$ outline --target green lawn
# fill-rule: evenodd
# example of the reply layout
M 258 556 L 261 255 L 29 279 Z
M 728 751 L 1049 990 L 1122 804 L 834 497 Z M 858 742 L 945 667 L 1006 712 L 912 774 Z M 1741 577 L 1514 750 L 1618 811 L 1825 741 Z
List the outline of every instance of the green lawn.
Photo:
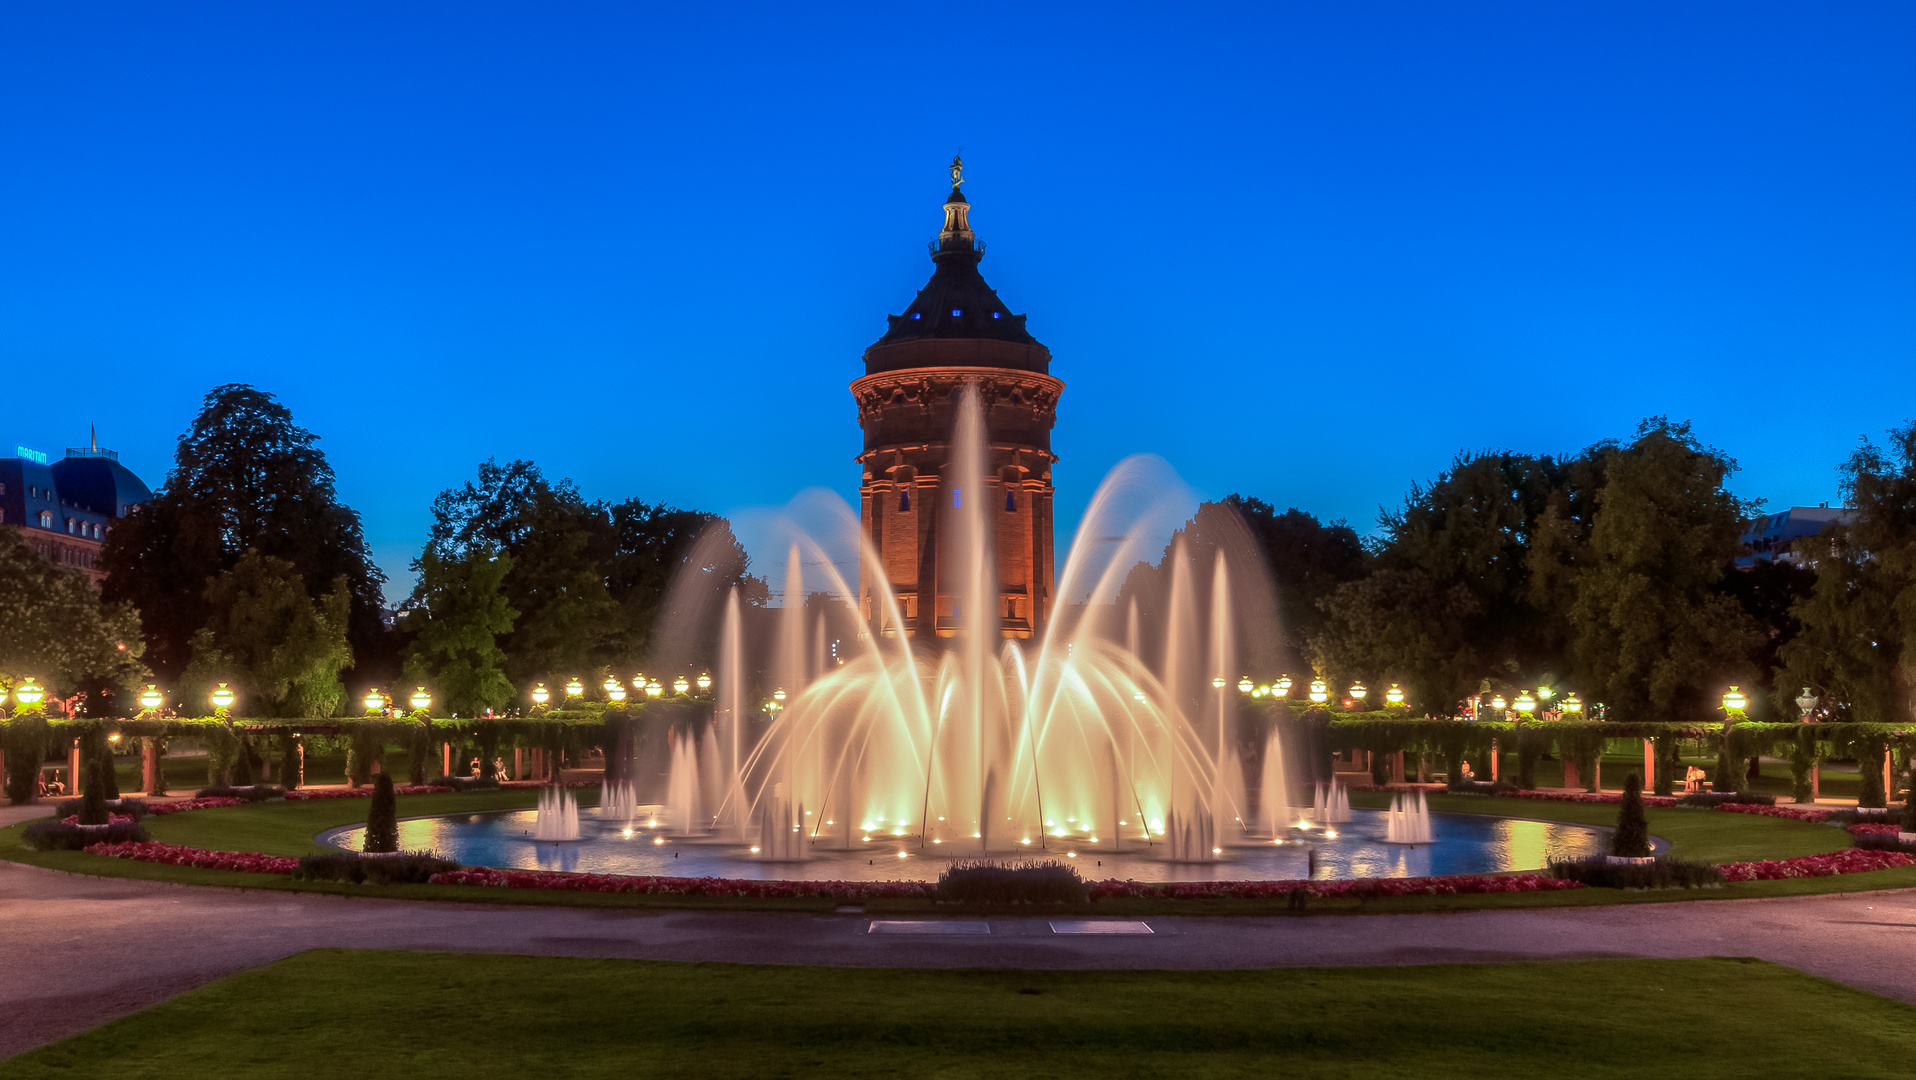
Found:
M 466 1079 L 489 1077 L 916 1077 L 1288 1077 L 1680 1076 L 1697 1078 L 1767 1076 L 1906 1077 L 1916 1048 L 1916 1009 L 1776 965 L 1748 959 L 1638 960 L 1224 972 L 835 969 L 318 949 L 223 980 L 109 1025 L 0 1064 L 0 1077 L 112 1076 L 121 1080 L 190 1076 L 305 1077 L 320 1073 Z

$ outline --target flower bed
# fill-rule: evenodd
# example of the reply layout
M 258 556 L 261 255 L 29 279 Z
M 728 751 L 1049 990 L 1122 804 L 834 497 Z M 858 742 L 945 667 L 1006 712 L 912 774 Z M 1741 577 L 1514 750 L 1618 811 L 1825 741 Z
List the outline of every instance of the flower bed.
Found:
M 438 873 L 429 880 L 433 884 L 441 884 L 606 893 L 755 898 L 818 897 L 846 901 L 898 898 L 931 898 L 935 887 L 934 883 L 909 881 L 864 882 L 848 881 L 766 880 L 610 875 L 472 868 Z
M 1901 852 L 1853 848 L 1831 853 L 1787 859 L 1721 864 L 1719 868 L 1728 882 L 1792 879 L 1867 872 L 1916 864 L 1916 855 Z
M 1481 894 L 1550 891 L 1581 888 L 1583 884 L 1534 873 L 1506 875 L 1463 875 L 1444 877 L 1308 880 L 1226 881 L 1182 883 L 1142 883 L 1130 880 L 1108 879 L 1091 884 L 1092 899 L 1127 897 L 1189 899 L 1280 899 L 1299 891 L 1316 898 L 1367 899 L 1404 896 Z
M 1719 812 L 1736 813 L 1780 818 L 1811 823 L 1823 823 L 1830 816 L 1827 810 L 1801 809 L 1783 806 L 1725 803 L 1713 808 Z
M 1846 826 L 1846 831 L 1853 835 L 1877 835 L 1898 836 L 1902 831 L 1900 824 L 1868 823 L 1858 823 Z
M 96 844 L 83 849 L 86 853 L 111 857 L 197 868 L 273 874 L 290 874 L 300 864 L 297 858 L 261 854 L 212 851 L 151 841 L 140 842 Z
M 116 813 L 109 813 L 109 820 L 107 824 L 133 824 L 138 820 L 135 816 Z M 60 823 L 66 825 L 78 825 L 78 814 L 72 814 L 60 819 Z
M 286 793 L 285 798 L 289 801 L 306 801 L 347 798 L 369 798 L 374 788 L 369 784 L 358 788 L 295 789 Z M 429 785 L 395 785 L 393 790 L 396 795 L 414 795 L 451 792 L 456 790 L 449 786 Z
M 150 804 L 150 813 L 155 816 L 162 816 L 191 810 L 249 805 L 249 800 L 232 797 L 208 797 L 187 799 L 175 802 Z

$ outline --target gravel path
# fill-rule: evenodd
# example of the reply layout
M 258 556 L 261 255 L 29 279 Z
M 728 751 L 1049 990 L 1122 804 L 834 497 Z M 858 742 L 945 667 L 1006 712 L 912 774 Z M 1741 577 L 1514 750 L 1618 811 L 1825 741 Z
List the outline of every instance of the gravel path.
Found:
M 1820 897 L 1546 910 L 1319 918 L 1149 918 L 1150 935 L 1057 935 L 1043 918 L 990 918 L 989 933 L 888 935 L 869 933 L 870 920 L 856 915 L 733 914 L 524 908 L 265 893 L 86 877 L 0 862 L 0 950 L 10 973 L 0 986 L 0 1056 L 15 1054 L 147 1006 L 206 982 L 313 947 L 349 947 L 736 962 L 864 966 L 1213 969 L 1626 957 L 1759 956 L 1916 1005 L 1916 890 Z

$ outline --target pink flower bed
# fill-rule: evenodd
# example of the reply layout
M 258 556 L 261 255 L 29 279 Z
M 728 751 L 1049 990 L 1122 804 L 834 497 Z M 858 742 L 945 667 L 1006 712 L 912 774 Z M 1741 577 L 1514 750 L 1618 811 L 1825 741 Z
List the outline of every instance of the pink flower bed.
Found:
M 150 813 L 155 816 L 163 816 L 175 813 L 207 808 L 215 808 L 248 805 L 248 800 L 231 797 L 209 797 L 188 799 L 175 802 L 150 804 Z
M 1882 835 L 1897 836 L 1902 831 L 1900 825 L 1883 823 L 1858 823 L 1847 826 L 1846 830 L 1853 835 Z
M 288 874 L 298 867 L 298 858 L 259 854 L 211 851 L 150 841 L 140 842 L 95 844 L 84 849 L 85 853 L 132 860 L 198 868 L 273 874 Z
M 1737 813 L 1780 818 L 1815 823 L 1823 823 L 1827 818 L 1829 812 L 1824 810 L 1800 809 L 1794 807 L 1750 804 L 1723 803 L 1713 808 L 1722 812 Z
M 298 789 L 286 792 L 285 798 L 289 801 L 306 801 L 348 798 L 369 798 L 373 787 L 369 784 L 358 788 Z M 450 792 L 456 790 L 450 786 L 432 785 L 396 785 L 394 789 L 395 795 L 413 795 Z
M 754 898 L 819 897 L 848 901 L 893 898 L 930 898 L 935 887 L 930 883 L 903 881 L 869 882 L 843 881 L 772 880 L 610 875 L 474 868 L 438 873 L 429 880 L 433 884 L 473 885 L 519 889 L 546 889 L 583 892 Z
M 1227 881 L 1161 884 L 1112 879 L 1092 883 L 1091 898 L 1138 897 L 1189 899 L 1278 899 L 1300 890 L 1313 897 L 1364 899 L 1409 896 L 1534 892 L 1584 888 L 1579 882 L 1556 879 L 1547 875 L 1534 873 L 1507 875 L 1461 875 L 1444 877 L 1388 878 L 1312 881 L 1301 880 Z
M 1816 877 L 1867 872 L 1916 864 L 1916 855 L 1899 852 L 1852 848 L 1832 853 L 1788 859 L 1723 864 L 1718 867 L 1723 873 L 1726 881 L 1735 882 Z
M 129 815 L 114 813 L 109 813 L 109 824 L 133 824 L 136 819 Z M 62 818 L 60 823 L 66 825 L 79 825 L 78 814 L 73 814 Z

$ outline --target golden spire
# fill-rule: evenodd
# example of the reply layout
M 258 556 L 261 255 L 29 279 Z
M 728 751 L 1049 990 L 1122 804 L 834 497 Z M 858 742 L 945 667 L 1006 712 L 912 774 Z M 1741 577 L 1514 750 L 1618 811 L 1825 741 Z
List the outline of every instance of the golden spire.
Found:
M 961 155 L 955 154 L 949 169 L 953 191 L 957 191 L 964 181 L 962 174 L 963 164 Z
M 963 164 L 961 156 L 955 154 L 949 169 L 953 187 L 944 206 L 945 218 L 944 226 L 939 235 L 939 250 L 974 250 L 975 238 L 968 225 L 968 203 L 959 186 L 965 181 L 962 174 Z

